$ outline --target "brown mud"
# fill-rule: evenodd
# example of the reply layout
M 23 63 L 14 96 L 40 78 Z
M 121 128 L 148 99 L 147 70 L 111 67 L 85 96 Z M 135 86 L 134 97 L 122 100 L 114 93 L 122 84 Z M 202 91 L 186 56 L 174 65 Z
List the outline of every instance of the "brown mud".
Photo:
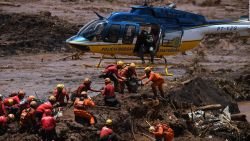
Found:
M 67 51 L 71 50 L 65 45 L 65 40 L 70 36 L 75 33 L 79 27 L 62 20 L 60 20 L 55 16 L 51 16 L 51 12 L 42 12 L 36 15 L 14 14 L 6 14 L 4 13 L 0 14 L 0 56 L 17 54 L 24 53 L 33 53 L 57 51 Z
M 212 35 L 207 36 L 197 48 L 186 53 L 187 55 L 180 55 L 166 57 L 170 65 L 169 71 L 175 74 L 173 77 L 163 77 L 166 81 L 164 88 L 167 96 L 165 100 L 161 99 L 159 104 L 152 97 L 152 93 L 150 85 L 140 87 L 137 94 L 130 94 L 126 93 L 124 97 L 118 96 L 118 98 L 121 103 L 121 108 L 103 108 L 102 96 L 92 97 L 98 106 L 100 106 L 90 111 L 95 115 L 97 120 L 96 129 L 89 128 L 74 121 L 73 107 L 64 109 L 63 113 L 63 117 L 59 118 L 56 129 L 59 140 L 97 140 L 98 136 L 97 132 L 103 125 L 106 118 L 112 118 L 114 122 L 114 130 L 122 140 L 132 141 L 130 140 L 145 141 L 150 140 L 147 136 L 154 137 L 148 131 L 148 127 L 146 120 L 153 124 L 158 120 L 168 123 L 174 129 L 175 135 L 175 141 L 213 141 L 222 141 L 226 140 L 235 141 L 245 141 L 250 140 L 250 126 L 248 122 L 240 121 L 231 121 L 229 125 L 219 122 L 209 125 L 206 124 L 202 125 L 205 129 L 195 128 L 197 130 L 191 130 L 185 113 L 189 112 L 193 109 L 210 104 L 221 104 L 224 108 L 229 105 L 229 110 L 233 113 L 238 113 L 240 109 L 237 105 L 238 101 L 250 100 L 250 55 L 249 57 L 250 49 L 249 39 L 238 39 L 237 35 L 230 35 L 229 34 L 216 36 Z M 127 11 L 131 1 L 124 2 L 123 0 L 111 2 L 103 0 L 101 5 L 96 1 L 75 0 L 63 1 L 59 0 L 55 1 L 39 0 L 19 1 L 3 0 L 9 4 L 0 4 L 0 54 L 0 92 L 6 96 L 14 90 L 24 88 L 28 95 L 33 95 L 36 93 L 39 98 L 47 97 L 50 94 L 57 83 L 64 83 L 69 92 L 75 90 L 85 77 L 91 77 L 94 89 L 99 89 L 104 86 L 103 80 L 97 77 L 103 68 L 95 68 L 94 65 L 99 61 L 89 57 L 94 56 L 101 56 L 88 53 L 82 56 L 80 60 L 72 60 L 68 59 L 64 61 L 62 58 L 70 55 L 72 50 L 66 47 L 65 40 L 69 37 L 75 34 L 81 25 L 96 17 L 93 13 L 92 9 L 105 15 L 113 11 Z M 211 18 L 228 18 L 237 19 L 242 15 L 247 15 L 247 0 L 236 1 L 220 0 L 219 5 L 217 0 L 205 1 L 199 1 L 188 0 L 179 4 L 178 8 L 202 14 Z M 6 134 L 0 136 L 0 140 L 41 140 L 40 134 L 32 133 L 18 133 L 17 123 L 13 123 Z M 163 72 L 163 68 L 154 68 L 158 72 Z M 114 61 L 103 61 L 104 66 Z M 138 72 L 141 77 L 143 70 L 139 68 Z M 124 60 L 128 63 L 132 60 Z M 162 60 L 155 62 L 160 64 Z M 250 110 L 248 106 L 244 110 Z M 96 95 L 94 92 L 89 95 Z M 135 61 L 136 64 L 141 61 Z M 161 3 L 155 2 L 156 5 Z

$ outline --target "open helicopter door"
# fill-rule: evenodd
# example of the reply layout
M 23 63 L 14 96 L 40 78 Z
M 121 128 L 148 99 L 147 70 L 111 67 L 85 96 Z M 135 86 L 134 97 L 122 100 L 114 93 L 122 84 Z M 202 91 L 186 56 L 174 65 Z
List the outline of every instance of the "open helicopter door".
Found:
M 168 27 L 168 26 L 164 29 L 166 30 L 162 32 L 164 32 L 162 37 L 162 41 L 161 45 L 164 47 L 171 47 L 175 50 L 179 50 L 178 49 L 181 45 L 183 33 L 184 33 L 183 29 L 179 26 L 174 26 Z
M 158 32 L 158 36 L 155 44 L 155 54 L 157 54 L 157 52 L 158 52 L 161 45 L 160 43 L 161 43 L 163 36 L 163 30 L 162 26 L 159 26 Z

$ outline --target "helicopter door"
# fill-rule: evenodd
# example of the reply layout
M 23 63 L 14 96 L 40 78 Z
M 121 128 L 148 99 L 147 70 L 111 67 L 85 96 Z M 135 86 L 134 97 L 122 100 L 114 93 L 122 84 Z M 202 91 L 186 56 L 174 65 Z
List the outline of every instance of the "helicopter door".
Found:
M 117 43 L 119 39 L 120 35 L 121 27 L 121 25 L 117 24 L 113 24 L 109 26 L 107 31 L 104 36 L 104 42 L 106 42 Z
M 136 34 L 136 25 L 126 25 L 125 28 L 123 37 L 122 42 L 124 44 L 133 44 L 134 39 Z
M 174 29 L 166 29 L 166 30 L 163 35 L 162 42 L 162 46 L 165 47 L 172 47 L 178 49 L 176 48 L 180 47 L 182 39 L 183 34 L 183 30 L 180 28 L 176 28 Z

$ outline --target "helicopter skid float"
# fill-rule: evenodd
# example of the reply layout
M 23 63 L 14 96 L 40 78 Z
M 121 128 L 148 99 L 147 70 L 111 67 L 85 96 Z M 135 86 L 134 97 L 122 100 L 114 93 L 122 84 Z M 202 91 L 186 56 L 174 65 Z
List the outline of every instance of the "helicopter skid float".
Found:
M 239 36 L 245 36 L 249 37 L 250 33 L 250 23 L 248 19 L 241 19 L 237 21 L 225 20 L 207 20 L 204 16 L 184 11 L 174 9 L 173 6 L 157 7 L 150 6 L 144 5 L 146 6 L 133 6 L 131 12 L 114 12 L 107 18 L 105 18 L 96 13 L 99 19 L 90 22 L 80 29 L 80 30 L 77 34 L 66 41 L 69 46 L 77 49 L 83 52 L 99 53 L 103 55 L 98 65 L 99 66 L 104 55 L 110 55 L 112 56 L 119 55 L 138 56 L 136 51 L 138 40 L 142 30 L 146 31 L 154 37 L 154 57 L 164 58 L 164 56 L 173 55 L 185 52 L 198 46 L 203 37 L 208 34 L 235 33 L 239 34 Z

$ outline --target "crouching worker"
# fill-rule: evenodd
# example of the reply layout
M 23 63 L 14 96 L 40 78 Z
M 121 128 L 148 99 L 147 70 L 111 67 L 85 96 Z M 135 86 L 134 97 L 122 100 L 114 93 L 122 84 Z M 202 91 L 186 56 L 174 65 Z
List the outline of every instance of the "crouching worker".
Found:
M 7 127 L 7 123 L 15 120 L 15 116 L 13 114 L 9 114 L 7 118 L 5 115 L 1 116 L 0 117 L 0 135 L 4 134 L 7 130 L 8 126 Z
M 77 90 L 75 90 L 71 96 L 71 100 L 74 101 L 76 97 L 80 97 L 81 93 L 81 92 L 86 91 L 87 93 L 88 90 L 94 92 L 102 92 L 100 90 L 96 90 L 91 87 L 92 82 L 90 78 L 86 78 L 82 81 L 84 82 L 79 86 Z
M 111 80 L 112 81 L 113 81 L 115 87 L 115 91 L 118 92 L 120 92 L 119 81 L 124 81 L 125 79 L 124 77 L 120 76 L 118 72 L 119 72 L 118 70 L 122 69 L 126 66 L 125 65 L 123 61 L 118 61 L 116 65 L 115 64 L 107 66 L 103 72 L 102 70 L 103 74 L 99 77 L 110 78 Z
M 35 113 L 37 105 L 37 102 L 35 101 L 31 101 L 29 105 L 30 105 L 30 107 L 23 110 L 22 111 L 21 115 L 20 116 L 20 131 L 22 132 L 27 130 L 31 130 L 30 131 L 35 129 L 36 122 L 35 119 Z
M 111 128 L 112 124 L 112 120 L 111 119 L 107 119 L 106 122 L 106 126 L 102 127 L 100 134 L 100 141 L 116 141 L 118 140 L 117 137 Z
M 105 86 L 103 92 L 102 90 L 102 94 L 104 97 L 104 101 L 106 106 L 115 106 L 119 103 L 118 102 L 115 95 L 115 88 L 112 84 L 110 78 L 106 78 L 105 81 Z
M 137 87 L 137 78 L 136 67 L 135 63 L 131 63 L 130 65 L 125 67 L 119 72 L 122 77 L 126 78 L 126 81 L 119 81 L 120 85 L 120 93 L 123 94 L 124 94 L 125 85 L 126 83 L 129 93 L 133 93 L 132 92 L 136 93 L 137 89 L 136 87 Z M 134 83 L 135 81 L 136 83 Z
M 156 73 L 151 70 L 151 67 L 147 67 L 143 70 L 145 71 L 145 75 L 140 79 L 142 80 L 146 78 L 148 78 L 148 80 L 143 84 L 145 85 L 149 83 L 150 81 L 154 82 L 151 84 L 152 90 L 153 91 L 155 98 L 157 95 L 157 90 L 156 88 L 157 86 L 160 92 L 161 97 L 165 98 L 164 97 L 163 85 L 164 81 L 164 80 L 162 76 L 160 74 Z
M 43 116 L 41 120 L 42 130 L 42 136 L 43 140 L 48 141 L 55 140 L 56 138 L 56 131 L 55 129 L 56 125 L 56 121 L 52 115 L 52 111 L 50 109 L 46 109 Z
M 163 138 L 164 140 L 165 141 L 172 141 L 174 137 L 174 132 L 168 125 L 159 123 L 160 124 L 158 124 L 154 127 L 155 126 L 151 126 L 149 129 L 149 131 L 153 133 L 155 136 L 156 141 L 162 141 Z
M 46 102 L 38 106 L 38 109 L 37 107 L 35 115 L 36 121 L 36 122 L 38 125 L 39 127 L 41 119 L 46 109 L 52 110 L 53 108 L 53 106 L 56 102 L 56 97 L 52 95 L 51 95 L 48 100 L 48 102 Z
M 67 89 L 65 89 L 63 84 L 57 84 L 56 88 L 54 89 L 53 94 L 56 98 L 56 102 L 59 104 L 57 106 L 61 107 L 59 106 L 64 106 L 68 103 L 69 99 L 69 96 L 66 90 Z M 65 97 L 66 97 L 67 103 L 64 102 Z
M 88 97 L 87 92 L 83 91 L 81 94 L 81 97 L 77 98 L 76 99 L 74 103 L 74 111 L 75 117 L 76 119 L 80 118 L 81 119 L 85 119 L 89 120 L 89 124 L 93 126 L 95 124 L 95 120 L 93 115 L 89 112 L 87 110 L 88 108 L 95 107 L 95 103 L 91 100 L 92 99 Z M 81 121 L 80 123 L 82 123 Z

